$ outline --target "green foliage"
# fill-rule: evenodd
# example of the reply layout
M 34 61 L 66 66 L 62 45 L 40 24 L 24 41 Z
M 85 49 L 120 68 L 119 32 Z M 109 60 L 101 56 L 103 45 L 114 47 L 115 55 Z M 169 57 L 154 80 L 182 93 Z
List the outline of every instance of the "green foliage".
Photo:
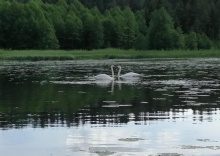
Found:
M 37 31 L 39 35 L 38 36 L 36 39 L 36 49 L 57 49 L 59 47 L 57 38 L 56 38 L 53 26 L 51 25 L 50 24 L 47 20 L 43 18 L 44 19 L 39 20 L 39 22 L 37 24 Z
M 13 2 L 7 7 L 5 7 L 5 12 L 7 12 L 0 20 L 2 24 L 1 26 L 1 30 L 3 33 L 3 38 L 4 38 L 2 43 L 0 43 L 2 45 L 1 47 L 8 49 L 57 49 L 59 45 L 56 37 L 54 28 L 49 21 L 47 21 L 44 15 L 43 11 L 40 6 L 40 3 L 37 3 L 33 1 L 31 1 L 26 4 L 16 3 L 18 2 Z
M 83 40 L 84 46 L 85 48 L 90 50 L 94 49 L 98 49 L 102 47 L 103 43 L 103 26 L 99 18 L 93 16 L 92 14 L 86 13 L 83 17 L 82 19 L 84 31 L 83 29 Z
M 175 43 L 176 41 L 181 42 L 180 40 L 181 34 L 179 34 L 179 32 L 174 29 L 174 25 L 171 17 L 168 13 L 164 8 L 162 8 L 152 13 L 152 17 L 150 22 L 148 30 L 148 34 L 149 48 L 152 49 L 158 49 L 156 50 L 165 49 L 163 50 L 170 49 L 179 49 L 180 43 Z
M 198 46 L 197 40 L 197 36 L 195 32 L 191 32 L 190 34 L 185 35 L 185 45 L 186 49 L 193 50 L 197 49 L 197 44 Z
M 213 41 L 212 44 L 213 48 L 218 49 L 220 49 L 220 41 Z
M 102 15 L 98 9 L 99 8 L 95 7 L 90 10 L 92 15 L 100 18 L 102 17 Z
M 172 49 L 183 49 L 185 45 L 185 42 L 183 33 L 181 29 L 181 28 L 178 27 L 175 31 L 174 29 L 171 34 L 172 38 Z
M 145 18 L 144 10 L 140 10 L 142 11 L 137 11 L 135 14 L 136 22 L 137 20 L 138 29 L 139 33 L 143 34 L 144 35 L 148 34 L 147 33 L 147 26 Z
M 0 0 L 0 49 L 59 49 L 97 49 L 110 47 L 124 49 L 165 49 L 210 49 L 212 45 L 216 45 L 220 39 L 220 13 L 219 9 L 220 5 L 220 1 L 212 0 L 208 1 L 204 0 L 185 1 L 181 0 L 110 0 L 45 0 L 41 1 L 29 0 L 18 0 L 14 1 L 4 0 Z M 189 32 L 196 32 L 194 34 Z
M 83 29 L 81 28 L 83 28 L 81 19 L 80 19 L 77 17 L 73 15 L 69 14 L 70 15 L 67 15 L 65 22 L 65 33 L 64 37 L 65 41 L 64 45 L 65 43 L 64 49 L 76 49 L 81 48 L 82 41 L 81 41 Z
M 116 29 L 116 25 L 117 25 L 113 18 L 110 16 L 111 17 L 106 17 L 102 22 L 103 26 L 104 40 L 103 46 L 104 48 L 111 47 L 117 47 L 117 39 L 116 41 L 117 36 Z
M 206 50 L 191 50 L 193 51 L 185 50 L 173 50 L 169 51 L 169 50 L 165 51 L 151 50 L 128 50 L 116 49 L 112 49 L 108 48 L 110 49 L 102 49 L 89 51 L 87 50 L 67 50 L 69 51 L 63 50 L 1 50 L 0 55 L 0 60 L 14 60 L 23 61 L 27 60 L 31 61 L 50 60 L 75 60 L 94 59 L 98 60 L 99 59 L 131 59 L 152 58 L 214 58 L 212 57 L 220 58 L 220 54 L 218 49 Z
M 211 45 L 212 47 L 210 39 L 203 33 L 204 34 L 197 34 L 197 37 L 198 49 L 211 49 Z
M 92 36 L 91 41 L 92 39 L 91 44 L 91 49 L 100 49 L 103 45 L 103 37 L 104 39 L 103 32 L 103 26 L 100 19 L 98 17 L 94 17 L 96 18 L 92 21 L 92 26 L 91 24 L 92 29 L 91 30 Z
M 121 29 L 121 33 L 119 37 L 119 43 L 120 47 L 124 48 L 125 49 L 129 49 L 133 47 L 133 44 L 137 35 L 138 30 L 138 26 L 136 22 L 135 17 L 133 13 L 129 7 L 128 8 L 127 6 L 123 12 L 123 21 Z
M 147 50 L 148 48 L 148 46 L 147 37 L 141 34 L 139 35 L 138 35 L 136 39 L 134 44 L 134 48 L 138 50 Z

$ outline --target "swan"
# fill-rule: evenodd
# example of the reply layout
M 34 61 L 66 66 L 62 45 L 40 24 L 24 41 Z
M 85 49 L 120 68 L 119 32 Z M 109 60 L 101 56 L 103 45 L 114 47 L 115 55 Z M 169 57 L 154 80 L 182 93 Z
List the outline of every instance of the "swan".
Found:
M 121 66 L 118 66 L 119 69 L 118 74 L 118 78 L 120 78 L 124 79 L 122 78 L 126 79 L 127 78 L 128 79 L 137 78 L 141 76 L 142 76 L 142 74 L 138 74 L 138 73 L 131 72 L 121 75 L 120 76 L 121 72 Z
M 110 76 L 106 74 L 100 74 L 95 76 L 94 78 L 97 80 L 104 80 L 107 81 L 105 80 L 111 81 L 109 80 L 114 80 L 114 70 L 113 69 L 114 65 L 111 65 L 111 68 L 112 76 Z

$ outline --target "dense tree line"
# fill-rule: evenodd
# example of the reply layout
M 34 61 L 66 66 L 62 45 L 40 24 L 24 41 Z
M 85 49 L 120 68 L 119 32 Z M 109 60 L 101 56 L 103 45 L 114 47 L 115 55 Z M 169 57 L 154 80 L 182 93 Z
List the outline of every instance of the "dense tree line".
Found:
M 216 0 L 125 0 L 45 0 L 41 1 L 35 0 L 20 0 L 16 1 L 0 0 L 0 49 L 82 49 L 97 49 L 110 47 L 115 48 L 132 49 L 130 48 L 141 49 L 155 49 L 159 50 L 164 49 L 209 49 L 212 47 L 217 47 L 220 39 L 220 9 L 220 1 Z

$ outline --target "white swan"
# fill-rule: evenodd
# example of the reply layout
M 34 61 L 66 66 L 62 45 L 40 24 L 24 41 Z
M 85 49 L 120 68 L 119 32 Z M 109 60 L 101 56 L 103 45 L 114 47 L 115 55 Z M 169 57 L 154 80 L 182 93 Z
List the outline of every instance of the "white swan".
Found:
M 106 80 L 104 81 L 108 80 L 106 81 L 114 80 L 114 70 L 113 69 L 114 65 L 111 65 L 111 68 L 112 76 L 110 76 L 106 74 L 100 74 L 95 76 L 94 78 L 97 80 Z
M 138 74 L 138 73 L 131 72 L 121 75 L 120 76 L 121 72 L 121 66 L 118 66 L 119 69 L 118 74 L 118 78 L 126 79 L 139 78 L 141 75 L 142 77 L 142 74 Z

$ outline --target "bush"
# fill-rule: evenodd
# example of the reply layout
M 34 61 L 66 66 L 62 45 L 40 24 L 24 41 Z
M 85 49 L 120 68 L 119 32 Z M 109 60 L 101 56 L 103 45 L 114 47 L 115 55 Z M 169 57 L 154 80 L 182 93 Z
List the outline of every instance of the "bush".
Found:
M 198 49 L 211 49 L 212 45 L 211 46 L 211 41 L 207 36 L 207 35 L 203 33 L 204 34 L 197 34 L 197 37 Z
M 148 49 L 148 45 L 146 44 L 148 44 L 147 39 L 147 37 L 141 34 L 137 36 L 135 41 L 134 48 L 138 50 L 147 50 Z
M 197 41 L 197 37 L 195 32 L 191 32 L 190 34 L 186 34 L 185 37 L 185 48 L 189 50 L 196 50 L 197 48 L 197 44 L 198 46 Z
M 178 27 L 177 29 L 172 31 L 172 36 L 171 34 L 172 38 L 172 49 L 183 49 L 185 45 L 185 43 L 184 36 L 182 30 Z

